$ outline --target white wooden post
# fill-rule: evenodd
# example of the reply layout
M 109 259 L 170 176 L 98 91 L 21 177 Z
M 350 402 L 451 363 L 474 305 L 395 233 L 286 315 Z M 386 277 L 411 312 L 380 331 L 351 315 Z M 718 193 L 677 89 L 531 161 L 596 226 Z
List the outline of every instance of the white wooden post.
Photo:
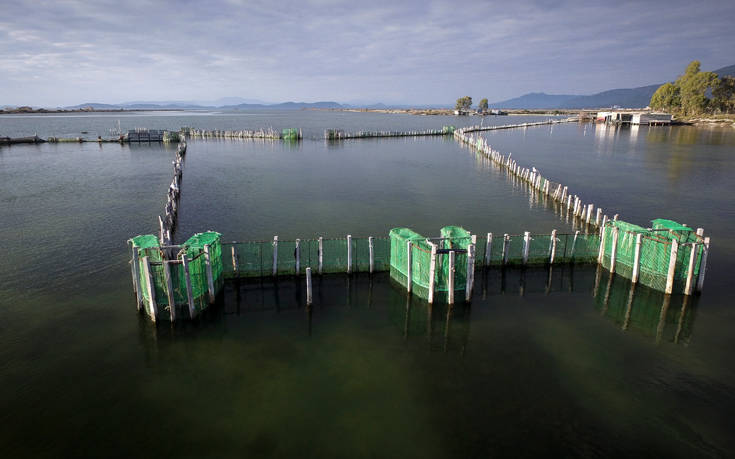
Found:
M 348 234 L 346 238 L 347 242 L 347 272 L 349 275 L 352 271 L 352 236 Z
M 435 281 L 436 274 L 437 256 L 437 244 L 427 241 L 431 247 L 431 254 L 429 274 L 429 285 L 428 300 L 429 304 L 432 304 L 434 299 Z
M 139 261 L 139 250 L 137 247 L 133 247 L 133 256 L 132 263 L 136 296 L 137 304 L 136 306 L 138 311 L 140 311 L 143 302 L 140 282 Z
M 557 238 L 557 230 L 552 230 L 550 243 L 549 254 L 549 263 L 553 265 L 555 257 L 556 252 Z
M 634 253 L 633 270 L 631 278 L 631 282 L 634 284 L 638 282 L 640 274 L 640 259 L 642 243 L 642 234 L 638 233 L 636 236 L 636 239 Z
M 676 239 L 672 239 L 670 256 L 667 277 L 667 281 L 665 289 L 665 294 L 671 294 L 673 290 L 674 277 L 676 268 L 676 263 L 678 251 L 678 242 Z
M 576 229 L 574 236 L 570 252 L 570 258 L 571 262 L 574 262 L 574 255 L 576 244 L 580 231 Z
M 209 300 L 210 305 L 215 303 L 215 292 L 213 280 L 212 266 L 210 254 L 210 246 L 205 244 L 204 249 L 205 258 L 207 281 L 208 284 Z
M 604 224 L 601 228 L 600 243 L 598 255 L 598 264 L 602 265 L 604 256 L 605 248 L 605 244 L 606 228 Z
M 589 225 L 591 221 L 591 217 L 594 206 L 593 204 L 589 204 L 588 206 L 586 218 L 586 224 L 588 224 Z
M 710 249 L 710 237 L 704 237 L 703 250 L 702 256 L 700 262 L 699 268 L 699 272 L 696 289 L 699 293 L 702 291 L 705 275 L 707 263 L 708 254 Z
M 492 233 L 487 233 L 487 237 L 485 255 L 485 266 L 489 266 L 491 264 L 492 244 L 492 240 L 493 236 Z
M 369 272 L 372 274 L 374 271 L 374 239 L 371 235 L 368 239 L 369 249 Z
M 619 236 L 619 228 L 614 226 L 613 231 L 613 237 L 611 250 L 610 267 L 610 272 L 615 274 L 615 266 L 617 255 L 617 248 Z
M 319 237 L 318 240 L 318 273 L 320 276 L 323 272 L 323 237 Z
M 685 295 L 691 295 L 693 291 L 694 283 L 694 272 L 697 255 L 698 245 L 696 242 L 691 244 L 691 250 L 689 260 L 685 290 Z
M 531 237 L 530 236 L 530 232 L 524 232 L 524 241 L 523 252 L 522 261 L 523 265 L 527 264 L 529 254 Z
M 504 265 L 506 265 L 508 261 L 509 253 L 510 236 L 506 233 L 504 236 L 503 244 L 502 263 Z
M 306 280 L 307 294 L 306 301 L 308 307 L 312 304 L 312 276 L 311 267 L 307 267 L 306 270 Z
M 195 315 L 195 310 L 193 300 L 193 293 L 188 260 L 186 253 L 182 253 L 181 258 L 182 264 L 184 269 L 186 289 L 187 295 L 187 301 L 190 315 L 190 319 L 193 319 Z
M 278 255 L 278 236 L 274 236 L 273 243 L 273 257 L 272 270 L 272 274 L 274 277 L 277 275 Z
M 155 295 L 155 288 L 152 275 L 149 258 L 148 256 L 143 256 L 143 268 L 146 281 L 149 300 L 149 315 L 154 323 L 156 322 L 157 314 L 157 305 Z
M 171 267 L 169 262 L 165 258 L 162 262 L 167 291 L 167 299 L 169 307 L 170 317 L 170 321 L 173 322 L 176 320 L 176 309 L 172 279 L 171 272 Z
M 448 276 L 449 274 L 448 283 L 448 303 L 453 305 L 454 301 L 454 292 L 455 270 L 455 251 L 450 249 L 449 256 L 449 271 Z
M 465 299 L 467 302 L 471 301 L 474 282 L 475 251 L 475 244 L 470 244 L 467 249 L 467 265 L 466 278 Z
M 407 292 L 411 294 L 412 274 L 412 244 L 409 239 L 406 243 L 406 249 L 407 253 L 406 257 L 407 263 L 406 274 L 407 278 L 406 283 Z
M 238 254 L 234 241 L 231 249 L 232 255 L 232 257 L 233 271 L 236 278 L 239 278 L 239 271 Z
M 300 273 L 300 239 L 297 238 L 295 241 L 295 274 L 298 276 Z
M 601 222 L 602 214 L 602 209 L 598 207 L 595 222 L 595 226 L 599 226 Z

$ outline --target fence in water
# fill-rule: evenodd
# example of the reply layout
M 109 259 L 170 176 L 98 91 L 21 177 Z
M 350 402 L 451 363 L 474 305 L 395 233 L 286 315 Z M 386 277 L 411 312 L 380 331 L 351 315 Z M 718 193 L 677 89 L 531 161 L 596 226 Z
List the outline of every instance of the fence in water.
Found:
M 270 139 L 297 140 L 302 139 L 302 132 L 300 129 L 290 128 L 281 130 L 280 132 L 272 128 L 255 130 L 202 130 L 190 128 L 182 128 L 181 132 L 188 136 L 193 138 L 212 139 Z

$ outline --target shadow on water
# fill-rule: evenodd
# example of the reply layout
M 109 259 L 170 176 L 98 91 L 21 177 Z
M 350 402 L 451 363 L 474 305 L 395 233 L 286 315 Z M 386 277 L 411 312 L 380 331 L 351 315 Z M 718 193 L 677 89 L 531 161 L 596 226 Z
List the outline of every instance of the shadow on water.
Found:
M 407 295 L 404 287 L 391 279 L 389 273 L 317 276 L 314 280 L 313 305 L 306 305 L 305 278 L 287 277 L 274 280 L 270 278 L 227 282 L 216 303 L 194 321 L 181 321 L 173 325 L 162 323 L 156 326 L 141 316 L 141 341 L 152 346 L 180 339 L 196 339 L 200 333 L 205 333 L 208 339 L 222 339 L 232 331 L 245 326 L 253 326 L 251 321 L 256 320 L 262 332 L 268 334 L 268 326 L 279 326 L 279 321 L 287 321 L 294 327 L 290 330 L 302 338 L 311 338 L 313 334 L 329 330 L 351 319 L 368 319 L 383 323 L 389 323 L 395 337 L 401 337 L 406 344 L 417 349 L 423 347 L 433 352 L 455 352 L 462 356 L 471 345 L 470 332 L 472 309 L 498 308 L 515 296 L 542 305 L 562 308 L 572 299 L 585 301 L 608 323 L 626 333 L 641 336 L 658 344 L 666 342 L 687 346 L 690 341 L 696 316 L 698 296 L 667 295 L 644 286 L 632 284 L 626 279 L 594 266 L 563 265 L 543 268 L 513 268 L 478 270 L 471 304 L 462 301 L 452 306 L 440 302 L 432 305 L 415 296 Z

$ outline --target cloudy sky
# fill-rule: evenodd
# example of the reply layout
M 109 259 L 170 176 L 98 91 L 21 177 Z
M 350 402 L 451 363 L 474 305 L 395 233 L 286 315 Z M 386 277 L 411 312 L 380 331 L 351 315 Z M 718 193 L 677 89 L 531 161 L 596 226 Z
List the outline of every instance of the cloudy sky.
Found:
M 2 0 L 0 19 L 0 105 L 60 106 L 87 102 L 115 103 L 133 100 L 211 100 L 230 95 L 273 102 L 300 101 L 377 102 L 415 104 L 449 104 L 462 94 L 497 101 L 531 92 L 586 94 L 613 88 L 641 86 L 675 78 L 692 59 L 700 59 L 704 70 L 735 64 L 735 0 L 607 2 L 527 1 L 375 1 L 299 0 L 294 2 L 249 0 L 165 1 L 30 1 Z

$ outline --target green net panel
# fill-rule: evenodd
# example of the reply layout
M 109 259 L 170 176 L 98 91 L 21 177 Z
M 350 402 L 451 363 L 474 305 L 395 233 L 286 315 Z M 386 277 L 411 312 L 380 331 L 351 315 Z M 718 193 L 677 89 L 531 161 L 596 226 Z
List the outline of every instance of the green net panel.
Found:
M 297 140 L 301 137 L 300 134 L 299 129 L 293 128 L 285 128 L 287 129 L 283 129 L 281 135 L 282 139 L 287 140 Z
M 663 219 L 652 220 L 653 225 L 650 230 L 630 223 L 619 221 L 611 221 L 603 228 L 604 248 L 602 263 L 607 270 L 611 268 L 615 229 L 617 228 L 618 239 L 615 254 L 615 272 L 625 278 L 632 278 L 635 262 L 636 238 L 640 233 L 641 239 L 639 274 L 639 282 L 656 290 L 664 291 L 667 283 L 673 241 L 677 240 L 678 248 L 674 270 L 673 292 L 684 292 L 688 274 L 690 256 L 695 245 L 693 279 L 698 278 L 703 248 L 701 238 L 689 228 L 674 221 Z

